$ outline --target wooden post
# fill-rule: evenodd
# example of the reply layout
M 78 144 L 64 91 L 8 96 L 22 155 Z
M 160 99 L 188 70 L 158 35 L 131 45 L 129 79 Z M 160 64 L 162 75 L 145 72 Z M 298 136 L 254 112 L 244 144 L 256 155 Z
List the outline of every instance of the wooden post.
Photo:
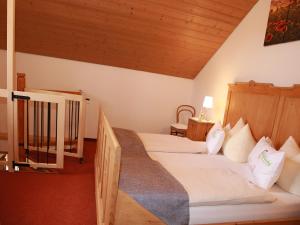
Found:
M 78 135 L 78 139 L 77 148 L 78 154 L 81 159 L 83 158 L 83 154 L 84 138 L 85 133 L 86 113 L 86 104 L 84 96 L 80 102 L 79 123 L 79 127 L 78 128 L 79 130 Z
M 24 144 L 24 115 L 25 105 L 24 101 L 18 101 L 18 134 L 19 144 Z M 17 90 L 20 91 L 25 91 L 26 83 L 25 78 L 25 74 L 23 73 L 18 73 L 17 76 Z
M 14 90 L 15 68 L 15 0 L 8 0 L 7 3 L 7 89 L 10 93 Z M 8 136 L 8 166 L 10 171 L 13 171 L 13 167 L 12 163 L 14 159 L 14 146 L 15 148 L 14 136 L 17 134 L 14 134 L 14 117 L 13 119 L 14 111 L 14 104 L 11 98 L 9 96 L 7 99 L 7 114 Z

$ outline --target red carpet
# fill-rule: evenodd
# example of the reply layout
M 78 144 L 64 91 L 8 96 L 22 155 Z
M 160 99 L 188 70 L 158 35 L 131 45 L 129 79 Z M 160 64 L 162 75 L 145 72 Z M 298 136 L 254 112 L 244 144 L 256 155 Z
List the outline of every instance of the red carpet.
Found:
M 84 154 L 85 162 L 80 165 L 78 159 L 65 157 L 65 169 L 56 173 L 43 173 L 21 172 L 14 173 L 0 172 L 0 225 L 96 225 L 96 214 L 94 182 L 94 165 L 93 161 L 96 145 L 96 141 L 86 141 L 85 144 Z

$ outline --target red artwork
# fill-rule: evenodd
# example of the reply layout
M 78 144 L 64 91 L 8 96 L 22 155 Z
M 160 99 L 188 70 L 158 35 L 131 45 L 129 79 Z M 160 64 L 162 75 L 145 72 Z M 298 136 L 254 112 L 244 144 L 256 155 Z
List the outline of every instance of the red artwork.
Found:
M 300 0 L 272 0 L 271 5 L 268 23 L 265 39 L 264 45 L 270 45 L 287 42 L 293 41 L 300 40 Z

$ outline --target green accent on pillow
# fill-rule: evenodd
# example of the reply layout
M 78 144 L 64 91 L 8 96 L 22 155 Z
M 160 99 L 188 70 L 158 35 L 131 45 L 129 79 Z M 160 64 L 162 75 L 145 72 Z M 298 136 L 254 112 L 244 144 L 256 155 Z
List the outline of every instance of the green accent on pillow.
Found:
M 271 166 L 272 162 L 267 159 L 266 152 L 269 150 L 265 150 L 260 154 L 260 158 L 265 165 L 267 166 Z

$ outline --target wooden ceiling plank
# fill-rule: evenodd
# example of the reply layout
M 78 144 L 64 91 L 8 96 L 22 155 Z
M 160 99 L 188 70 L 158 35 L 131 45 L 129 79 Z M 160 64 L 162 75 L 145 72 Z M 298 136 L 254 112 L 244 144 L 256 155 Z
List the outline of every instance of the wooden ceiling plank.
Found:
M 180 35 L 164 33 L 161 32 L 156 34 L 155 30 L 150 30 L 145 29 L 138 24 L 132 24 L 132 26 L 128 26 L 128 24 L 126 24 L 126 20 L 122 21 L 122 19 L 116 19 L 112 17 L 107 21 L 105 17 L 97 18 L 90 16 L 87 20 L 83 20 L 82 17 L 88 17 L 84 15 L 75 14 L 75 12 L 70 19 L 66 13 L 62 14 L 57 14 L 57 11 L 54 10 L 50 17 L 56 18 L 55 20 L 53 19 L 49 21 L 54 22 L 56 20 L 60 20 L 64 18 L 67 20 L 82 21 L 83 24 L 77 24 L 79 25 L 86 26 L 89 24 L 101 24 L 100 28 L 101 27 L 105 26 L 105 28 L 110 29 L 115 28 L 117 32 L 125 32 L 129 33 L 134 32 L 134 34 L 141 35 L 141 38 L 147 38 L 155 36 L 159 39 L 164 40 L 168 43 L 171 41 L 182 41 L 187 44 L 191 44 L 203 48 L 210 48 L 214 49 L 219 46 L 223 43 L 216 43 L 209 40 L 196 40 L 192 38 L 188 37 L 181 37 Z M 38 13 L 42 15 L 40 17 L 47 15 L 44 11 Z M 19 15 L 23 18 L 27 17 L 25 12 L 24 15 Z M 137 33 L 140 31 L 141 31 L 145 34 Z M 137 31 L 137 28 L 140 29 L 139 31 Z
M 205 47 L 196 45 L 192 43 L 194 45 L 189 45 L 188 41 L 179 39 L 174 42 L 174 38 L 170 39 L 161 38 L 156 36 L 153 38 L 151 38 L 151 34 L 141 35 L 136 32 L 134 36 L 130 36 L 130 31 L 124 27 L 123 32 L 118 28 L 113 30 L 113 26 L 108 26 L 103 29 L 96 29 L 96 27 L 88 23 L 83 24 L 79 24 L 72 20 L 72 22 L 67 18 L 56 17 L 56 21 L 50 20 L 51 16 L 47 19 L 47 15 L 43 14 L 38 21 L 34 16 L 30 17 L 30 16 L 23 17 L 22 21 L 17 20 L 17 27 L 23 27 L 27 24 L 31 24 L 32 27 L 27 27 L 32 29 L 35 26 L 42 26 L 47 27 L 51 29 L 56 26 L 58 30 L 59 28 L 73 32 L 77 33 L 80 32 L 87 32 L 91 30 L 94 36 L 97 35 L 101 38 L 102 35 L 106 33 L 113 37 L 117 34 L 117 37 L 121 38 L 122 36 L 125 37 L 131 37 L 130 39 L 134 41 L 150 43 L 157 43 L 159 44 L 162 40 L 161 46 L 170 46 L 167 44 L 174 43 L 177 47 L 181 47 L 187 50 L 191 51 L 200 51 L 204 53 L 210 53 L 214 52 L 213 48 L 208 48 L 208 46 L 204 45 Z
M 62 52 L 58 55 L 55 57 L 70 59 L 68 58 L 73 58 L 74 60 L 85 61 L 100 64 L 109 65 L 113 66 L 146 71 L 157 73 L 162 70 L 166 71 L 166 75 L 170 75 L 182 77 L 191 78 L 191 80 L 194 75 L 195 74 L 184 73 L 178 74 L 178 71 L 175 66 L 175 68 L 166 66 L 168 64 L 163 63 L 161 67 L 160 64 L 161 62 L 152 58 L 147 58 L 145 57 L 141 59 L 138 60 L 142 61 L 145 60 L 145 65 L 141 64 L 141 62 L 140 62 L 136 64 L 132 64 L 128 65 L 128 61 L 126 57 L 122 57 L 120 54 L 117 58 L 116 55 L 112 53 L 114 52 L 107 52 L 104 58 L 95 58 L 92 56 L 90 57 L 86 55 L 79 54 L 75 55 L 72 53 L 72 49 L 69 50 L 71 51 L 66 51 Z M 84 50 L 86 49 L 82 49 L 81 52 L 88 52 Z M 57 52 L 53 52 L 50 56 L 54 55 Z M 42 51 L 40 55 L 45 55 Z M 178 65 L 182 68 L 181 64 L 178 63 Z M 42 45 L 39 49 L 43 49 Z M 53 49 L 47 49 L 50 51 Z M 172 64 L 174 65 L 175 64 L 176 66 L 177 63 Z M 133 61 L 137 62 L 137 60 Z M 33 53 L 36 54 L 38 53 Z
M 242 9 L 236 8 L 234 8 L 230 6 L 222 4 L 222 3 L 209 0 L 210 1 L 204 0 L 182 0 L 182 1 L 195 7 L 202 7 L 207 9 L 214 10 L 214 11 L 226 14 L 230 14 L 238 18 L 240 18 L 244 16 L 247 11 Z
M 155 24 L 155 22 L 162 22 L 167 24 L 165 25 L 176 26 L 180 26 L 181 29 L 193 29 L 197 30 L 198 27 L 200 27 L 199 31 L 202 32 L 203 28 L 215 30 L 220 29 L 215 27 L 215 21 L 208 21 L 204 19 L 200 20 L 201 24 L 189 23 L 189 20 L 184 19 L 180 19 L 168 16 L 169 14 L 163 13 L 148 12 L 143 9 L 139 11 L 134 10 L 139 6 L 137 4 L 135 7 L 129 6 L 130 2 L 124 1 L 108 0 L 103 0 L 98 2 L 98 7 L 90 4 L 85 4 L 85 6 L 79 5 L 77 1 L 73 1 L 71 4 L 80 8 L 85 7 L 89 10 L 93 10 L 97 11 L 101 10 L 104 12 L 117 13 L 128 18 L 128 15 L 135 16 L 135 19 L 141 19 L 141 22 L 147 22 L 147 21 L 151 24 Z M 67 0 L 53 0 L 50 2 L 56 2 L 61 4 Z M 164 15 L 163 19 L 160 18 Z M 141 1 L 137 1 L 140 3 Z
M 155 32 L 158 31 L 157 27 L 151 26 L 146 26 L 133 18 L 129 18 L 131 19 L 129 21 L 120 16 L 116 17 L 113 16 L 111 12 L 109 16 L 110 18 L 108 21 L 107 16 L 107 12 L 103 13 L 100 17 L 98 13 L 96 15 L 95 13 L 88 17 L 85 22 L 90 23 L 96 23 L 94 22 L 101 23 L 109 23 L 111 19 L 113 23 L 112 25 L 118 26 L 123 26 L 123 28 L 127 28 L 130 27 L 134 28 L 138 27 L 143 29 L 144 31 L 148 31 L 144 28 L 146 27 L 149 29 L 148 33 L 154 33 L 167 35 L 171 35 L 171 37 L 184 35 L 185 39 L 187 38 L 194 42 L 196 41 L 193 39 L 200 39 L 200 40 L 205 42 L 204 45 L 207 45 L 207 41 L 217 43 L 217 47 L 221 43 L 222 43 L 224 38 L 220 38 L 217 36 L 210 36 L 202 32 L 203 33 L 198 33 L 194 35 L 185 35 L 182 32 L 183 29 L 174 31 L 174 32 L 171 31 L 172 27 L 166 29 L 170 29 L 163 32 Z M 79 13 L 76 13 L 76 8 L 79 12 L 83 10 L 75 7 L 72 11 L 74 11 L 72 15 L 73 15 L 73 18 L 78 17 L 75 19 L 79 20 L 83 20 L 82 17 L 86 18 L 86 16 Z M 67 13 L 63 13 L 57 14 L 57 12 L 62 11 L 60 10 L 54 10 L 52 11 L 56 13 L 52 15 L 54 17 L 62 16 L 66 17 L 70 17 Z M 48 8 L 47 6 L 44 10 L 39 12 L 40 14 L 48 12 L 47 11 L 47 7 Z M 187 28 L 185 33 L 190 32 L 188 33 L 192 33 Z M 54 7 L 53 5 L 51 8 L 56 9 L 58 7 L 59 9 L 59 6 Z M 133 26 L 128 26 L 128 23 L 135 23 L 131 25 Z M 91 11 L 88 9 L 85 10 L 89 13 Z M 25 9 L 22 10 L 26 10 L 26 7 Z M 181 31 L 181 33 L 178 32 Z
M 82 53 L 88 52 L 91 57 L 96 59 L 92 60 L 96 63 L 99 63 L 99 58 L 95 57 L 94 51 L 95 52 L 99 51 L 96 46 L 88 46 L 80 45 L 80 43 L 76 49 L 73 44 L 69 42 L 66 44 L 64 44 L 60 42 L 54 42 L 55 45 L 63 49 L 62 53 L 65 54 L 69 52 L 72 52 L 73 54 L 77 54 L 76 57 L 77 58 L 81 59 L 82 56 L 85 57 Z M 172 65 L 177 64 L 181 67 L 182 67 L 182 59 L 174 57 L 171 55 L 167 56 L 163 55 L 159 58 L 155 58 L 152 54 L 145 54 L 141 56 L 137 54 L 138 55 L 132 55 L 137 57 L 138 59 L 142 59 L 147 58 L 147 62 L 152 62 L 156 64 L 162 62 L 166 60 L 171 60 L 172 62 L 171 66 Z M 100 49 L 105 52 L 105 58 L 109 54 L 113 56 L 111 57 L 117 59 L 121 58 L 125 58 L 125 59 L 130 56 L 127 52 L 116 52 L 115 49 L 109 49 L 109 45 L 106 45 L 106 49 Z M 42 55 L 45 55 L 42 49 L 49 48 L 49 42 L 36 42 L 30 44 L 36 45 L 37 48 Z M 68 58 L 65 55 L 56 55 L 56 57 Z M 53 41 L 50 37 L 49 41 L 51 42 Z M 29 46 L 26 43 L 25 42 L 25 46 Z M 190 67 L 190 64 L 186 66 Z M 189 55 L 185 57 L 190 57 Z M 169 64 L 164 64 L 167 65 L 171 65 Z M 103 58 L 100 59 L 103 60 Z M 25 36 L 26 38 L 26 33 Z M 30 49 L 31 45 L 29 48 Z M 52 49 L 47 49 L 50 50 Z M 96 61 L 94 60 L 97 59 Z
M 112 44 L 117 43 L 121 46 L 127 47 L 132 46 L 140 46 L 137 48 L 144 51 L 148 50 L 149 51 L 160 53 L 166 52 L 166 54 L 170 54 L 171 55 L 175 53 L 173 52 L 179 52 L 177 53 L 185 55 L 189 55 L 192 57 L 205 58 L 209 58 L 213 53 L 207 54 L 209 53 L 204 53 L 200 51 L 183 51 L 185 50 L 167 48 L 164 46 L 159 47 L 161 48 L 155 48 L 154 50 L 153 46 L 145 45 L 143 43 L 129 42 L 125 40 L 118 39 L 110 37 L 111 38 L 106 38 L 106 37 L 101 40 L 101 39 L 92 38 L 92 35 L 86 34 L 75 35 L 62 33 L 60 32 L 55 32 L 57 37 L 57 35 L 62 35 L 66 36 L 65 40 L 66 42 L 69 38 L 72 39 L 76 40 L 79 42 L 83 42 L 83 44 L 86 40 L 90 41 L 94 41 L 97 40 L 98 42 L 96 43 L 101 43 L 101 46 L 106 45 L 114 45 Z M 40 36 L 36 35 L 36 39 L 40 38 L 42 38 L 49 41 L 50 37 L 44 36 L 46 35 Z M 35 33 L 35 32 L 26 33 L 26 31 L 24 31 L 22 35 L 24 36 L 35 35 Z M 62 43 L 63 41 L 64 40 L 60 38 L 56 40 L 61 40 Z M 20 45 L 17 45 L 17 49 L 19 49 L 18 46 Z M 38 30 L 36 33 L 39 33 Z
M 164 49 L 153 49 L 149 47 L 139 44 L 133 44 L 116 41 L 112 39 L 109 39 L 104 42 L 98 40 L 91 35 L 86 34 L 82 33 L 75 35 L 75 36 L 70 33 L 66 31 L 57 33 L 54 29 L 47 33 L 42 31 L 41 27 L 40 29 L 36 28 L 35 30 L 27 31 L 26 26 L 22 32 L 22 38 L 29 36 L 35 36 L 38 42 L 46 42 L 54 44 L 60 43 L 60 45 L 69 45 L 77 48 L 79 46 L 84 46 L 86 39 L 89 38 L 88 43 L 92 43 L 88 46 L 92 46 L 94 50 L 101 49 L 106 50 L 104 49 L 110 48 L 109 51 L 114 51 L 118 54 L 125 54 L 129 57 L 135 55 L 142 56 L 146 54 L 151 55 L 153 58 L 156 55 L 162 55 L 163 57 L 167 57 L 180 58 L 184 56 L 191 57 L 196 57 L 200 60 L 207 61 L 211 55 L 202 55 L 200 52 L 196 54 L 195 53 L 185 52 L 175 50 L 171 51 Z M 122 48 L 128 50 L 128 52 L 117 52 Z M 65 39 L 58 38 L 58 36 L 63 36 Z M 83 34 L 83 38 L 79 37 Z M 136 52 L 133 54 L 131 53 Z
M 179 12 L 183 12 L 192 16 L 199 16 L 199 18 L 204 17 L 208 18 L 212 20 L 220 20 L 233 25 L 240 22 L 240 18 L 241 17 L 230 14 L 228 14 L 211 9 L 194 4 L 192 4 L 179 0 L 176 1 L 176 4 L 174 4 L 174 0 L 166 0 L 162 1 L 158 0 L 147 0 L 148 2 L 152 2 L 158 5 L 160 5 L 167 8 L 167 9 L 171 9 Z
M 167 7 L 163 6 L 166 1 L 153 2 L 148 0 L 149 1 L 129 0 L 131 1 L 121 0 L 105 0 L 102 2 L 108 2 L 112 3 L 113 2 L 120 3 L 120 6 L 127 7 L 136 11 L 137 12 L 141 11 L 145 12 L 149 12 L 150 15 L 163 15 L 168 16 L 175 19 L 182 20 L 186 22 L 188 22 L 192 20 L 194 23 L 198 23 L 197 22 L 201 25 L 211 25 L 215 24 L 216 20 L 215 17 L 213 20 L 207 13 L 206 16 L 202 15 L 197 15 L 193 13 L 190 12 L 188 13 L 181 8 L 181 10 L 176 9 L 175 5 L 178 5 L 174 4 L 174 0 L 173 1 L 172 8 L 171 6 Z M 234 25 L 235 23 L 231 21 L 229 22 L 225 22 L 227 18 L 223 18 L 217 20 L 220 24 L 220 22 L 224 23 L 225 26 L 230 25 Z M 178 4 L 181 4 L 180 3 L 178 0 Z
M 118 4 L 119 8 L 116 11 L 116 2 L 112 1 L 101 1 L 101 10 L 94 7 L 86 8 L 88 12 L 89 11 L 94 10 L 96 16 L 100 13 L 105 14 L 110 11 L 110 18 L 112 17 L 116 19 L 122 19 L 124 23 L 136 23 L 136 25 L 146 27 L 152 29 L 157 32 L 163 31 L 164 32 L 171 32 L 173 35 L 177 33 L 181 33 L 184 35 L 184 31 L 188 30 L 195 31 L 193 38 L 208 40 L 209 37 L 207 36 L 206 31 L 207 27 L 203 26 L 198 26 L 199 30 L 195 29 L 190 29 L 189 25 L 187 21 L 179 21 L 181 25 L 178 25 L 178 21 L 170 20 L 162 14 L 157 15 L 153 14 L 147 14 L 143 11 L 138 9 L 132 10 L 130 6 L 126 7 L 126 3 Z M 218 42 L 222 39 L 218 37 L 218 30 L 214 30 L 215 37 L 215 41 Z
M 247 12 L 256 4 L 258 0 L 242 0 L 244 1 L 236 0 L 210 0 L 217 3 L 218 4 L 225 5 L 233 8 L 236 9 L 245 10 L 243 11 Z

